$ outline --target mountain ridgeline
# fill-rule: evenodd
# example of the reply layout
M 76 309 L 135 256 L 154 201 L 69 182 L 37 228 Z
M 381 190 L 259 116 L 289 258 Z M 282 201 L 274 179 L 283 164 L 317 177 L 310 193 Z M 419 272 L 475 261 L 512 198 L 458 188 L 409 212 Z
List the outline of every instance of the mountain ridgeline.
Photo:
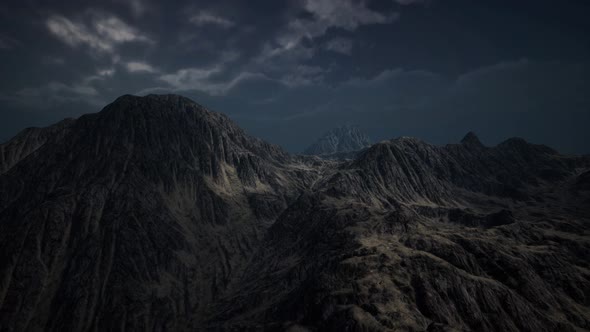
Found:
M 304 151 L 304 155 L 331 155 L 340 154 L 358 151 L 368 147 L 371 145 L 370 139 L 355 126 L 348 125 L 335 128 L 326 133 Z
M 279 148 L 248 135 L 223 114 L 212 112 L 184 97 L 173 95 L 150 95 L 143 97 L 123 95 L 98 113 L 63 121 L 51 127 L 28 129 L 0 146 L 0 331 L 180 331 L 209 330 L 370 331 L 580 331 L 590 329 L 590 156 L 565 156 L 547 147 L 512 138 L 494 147 L 486 147 L 471 132 L 458 144 L 435 146 L 413 138 L 397 138 L 372 145 L 357 132 L 352 143 L 320 144 L 306 153 L 324 155 L 362 149 L 351 158 L 341 159 L 291 155 Z

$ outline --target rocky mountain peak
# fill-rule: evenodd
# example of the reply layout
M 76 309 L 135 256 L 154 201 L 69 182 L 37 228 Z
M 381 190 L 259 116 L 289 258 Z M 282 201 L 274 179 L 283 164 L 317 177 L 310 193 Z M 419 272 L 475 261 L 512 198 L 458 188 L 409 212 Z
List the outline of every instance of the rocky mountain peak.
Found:
M 224 114 L 209 110 L 190 99 L 179 95 L 150 95 L 144 96 L 122 95 L 98 113 L 86 115 L 80 118 L 75 126 L 88 133 L 88 140 L 98 141 L 96 145 L 108 150 L 114 146 L 127 148 L 136 152 L 143 151 L 161 160 L 168 160 L 180 156 L 185 159 L 195 159 L 206 160 L 211 157 L 218 161 L 235 164 L 246 155 L 256 154 L 265 159 L 283 159 L 287 156 L 280 147 L 269 144 L 247 134 Z
M 119 121 L 131 117 L 140 117 L 152 119 L 157 118 L 164 121 L 163 117 L 173 117 L 178 116 L 184 113 L 187 114 L 196 113 L 201 118 L 205 117 L 210 119 L 217 118 L 228 118 L 220 113 L 211 112 L 201 105 L 188 98 L 178 95 L 171 94 L 163 95 L 152 94 L 144 96 L 137 96 L 128 94 L 119 97 L 105 107 L 98 115 L 105 120 L 110 120 Z
M 484 146 L 476 135 L 472 130 L 465 135 L 461 141 L 462 144 L 469 146 L 475 146 L 482 147 Z
M 357 126 L 349 125 L 345 125 L 332 129 L 326 133 L 304 151 L 304 154 L 311 155 L 326 155 L 360 150 L 371 145 L 371 141 L 367 135 L 361 132 Z

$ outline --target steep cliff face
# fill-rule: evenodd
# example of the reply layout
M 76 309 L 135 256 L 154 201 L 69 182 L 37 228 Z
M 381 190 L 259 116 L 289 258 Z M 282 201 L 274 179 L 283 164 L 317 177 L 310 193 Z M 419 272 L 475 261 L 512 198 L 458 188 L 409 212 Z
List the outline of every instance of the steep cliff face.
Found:
M 1 146 L 0 201 L 0 330 L 16 331 L 189 330 L 290 329 L 371 331 L 404 330 L 545 331 L 590 330 L 590 195 L 589 184 L 590 158 L 561 155 L 547 147 L 530 144 L 520 139 L 510 139 L 495 147 L 486 147 L 471 133 L 459 144 L 438 147 L 407 137 L 375 144 L 351 160 L 340 161 L 291 156 L 277 147 L 249 136 L 222 114 L 211 112 L 182 96 L 145 96 L 123 96 L 99 112 L 51 127 L 23 133 Z
M 360 150 L 366 148 L 371 145 L 370 139 L 355 126 L 342 126 L 330 130 L 304 151 L 304 154 L 309 155 L 331 155 L 341 153 L 346 153 Z

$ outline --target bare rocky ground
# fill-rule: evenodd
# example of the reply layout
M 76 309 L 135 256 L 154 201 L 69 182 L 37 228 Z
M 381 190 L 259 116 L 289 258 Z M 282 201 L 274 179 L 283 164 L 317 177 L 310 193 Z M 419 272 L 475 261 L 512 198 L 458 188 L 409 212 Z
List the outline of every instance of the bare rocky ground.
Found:
M 148 96 L 144 97 L 122 96 L 102 111 L 45 128 L 28 129 L 0 147 L 0 331 L 146 331 L 211 330 L 371 331 L 590 331 L 590 157 L 564 156 L 547 147 L 512 138 L 494 147 L 485 147 L 470 133 L 461 143 L 438 147 L 409 137 L 377 143 L 350 159 L 338 160 L 288 155 L 277 147 L 249 136 L 222 114 L 209 111 L 182 96 Z

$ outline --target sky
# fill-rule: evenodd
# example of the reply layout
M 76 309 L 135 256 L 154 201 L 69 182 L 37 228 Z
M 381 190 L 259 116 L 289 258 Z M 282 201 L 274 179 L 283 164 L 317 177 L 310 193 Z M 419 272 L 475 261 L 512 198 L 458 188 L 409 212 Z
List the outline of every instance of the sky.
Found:
M 564 153 L 589 154 L 590 146 L 590 1 L 498 0 L 330 0 L 166 1 L 140 0 L 64 1 L 4 0 L 0 5 L 0 142 L 4 142 L 26 127 L 50 125 L 64 118 L 96 112 L 122 94 L 174 93 L 184 95 L 212 110 L 227 114 L 250 134 L 280 145 L 290 152 L 299 152 L 328 130 L 341 125 L 357 125 L 375 141 L 410 135 L 434 144 L 456 143 L 469 131 L 474 131 L 487 146 L 515 136 L 555 148 Z

